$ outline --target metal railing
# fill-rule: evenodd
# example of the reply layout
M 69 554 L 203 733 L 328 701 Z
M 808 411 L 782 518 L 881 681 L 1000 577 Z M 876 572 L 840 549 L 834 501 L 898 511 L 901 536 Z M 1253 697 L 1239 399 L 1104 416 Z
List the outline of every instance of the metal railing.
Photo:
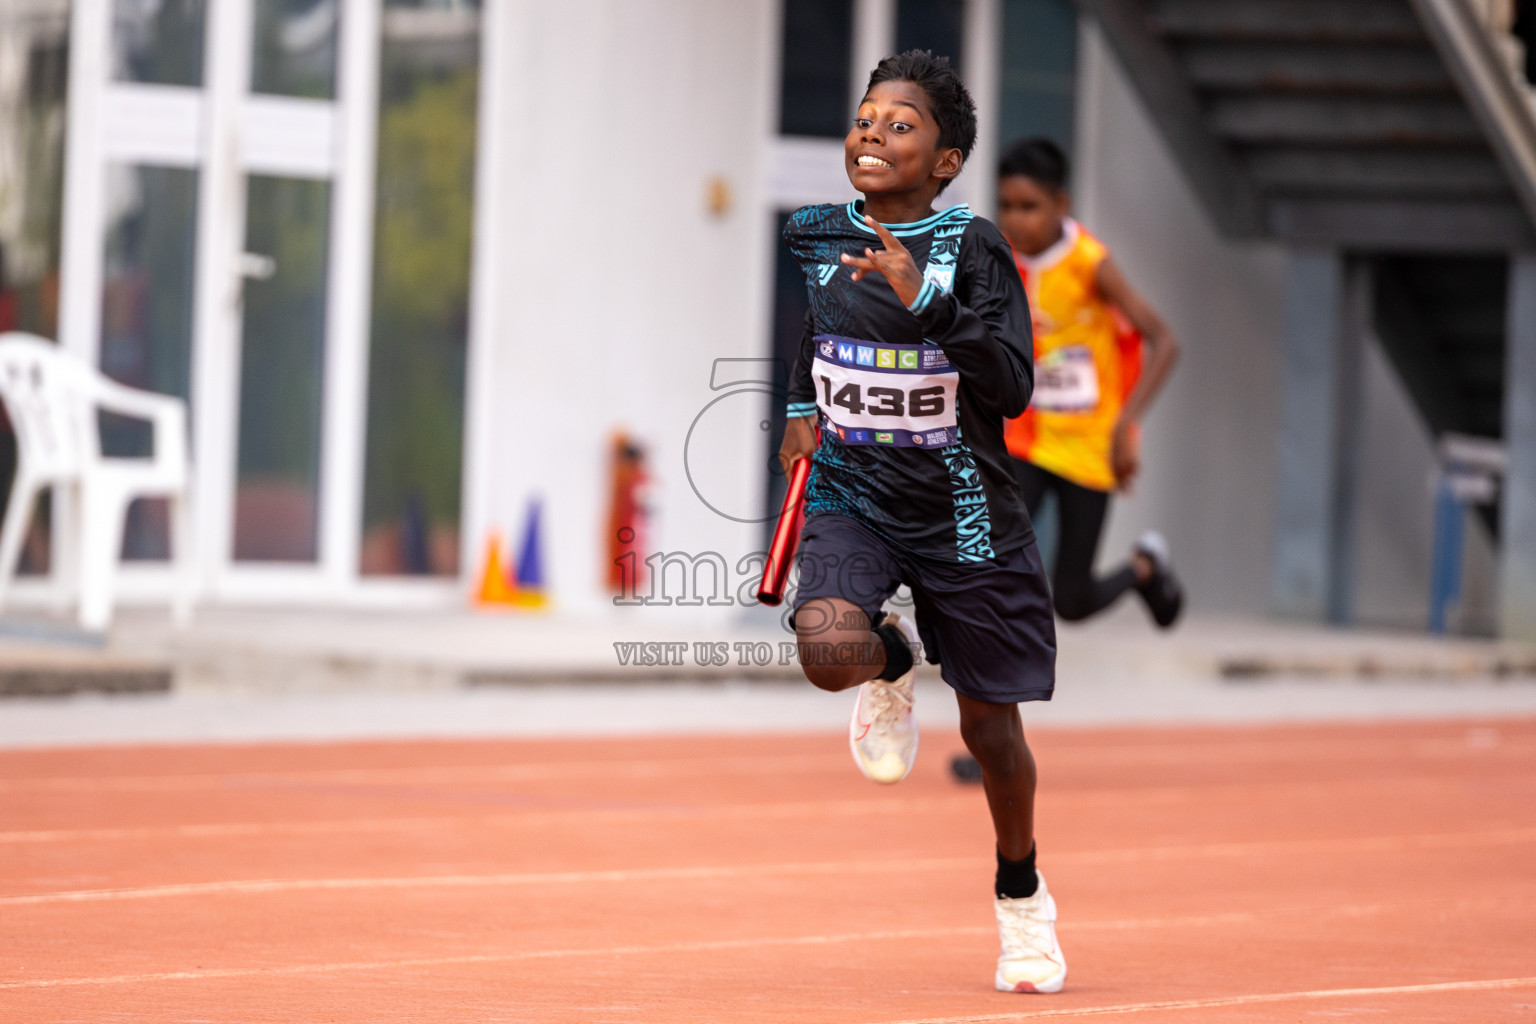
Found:
M 1496 504 L 1508 460 L 1504 444 L 1493 439 L 1449 433 L 1442 435 L 1438 445 L 1439 466 L 1434 479 L 1435 505 L 1428 628 L 1432 634 L 1445 634 L 1450 610 L 1459 602 L 1462 588 L 1463 551 L 1467 516 L 1472 507 Z
M 1512 33 L 1515 11 L 1512 0 L 1410 0 L 1417 14 L 1509 175 L 1526 213 L 1536 220 L 1536 97 L 1523 72 L 1523 45 Z
M 1526 44 L 1515 34 L 1516 6 L 1515 0 L 1464 0 L 1474 17 L 1488 31 L 1490 39 L 1496 51 L 1500 53 L 1516 83 L 1526 89 L 1529 95 L 1536 96 L 1526 75 Z

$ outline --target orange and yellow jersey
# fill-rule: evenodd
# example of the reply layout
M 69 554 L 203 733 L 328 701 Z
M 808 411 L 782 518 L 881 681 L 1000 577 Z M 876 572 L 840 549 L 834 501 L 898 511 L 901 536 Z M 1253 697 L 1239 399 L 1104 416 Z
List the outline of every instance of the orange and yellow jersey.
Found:
M 1111 436 L 1123 405 L 1139 374 L 1141 362 L 1141 338 L 1120 313 L 1098 294 L 1097 271 L 1110 252 L 1102 243 L 1070 218 L 1063 223 L 1063 238 L 1035 258 L 1015 252 L 1015 259 L 1026 287 L 1034 328 L 1035 384 L 1030 406 L 1023 415 L 1006 423 L 1005 438 L 1009 453 L 1082 486 L 1099 491 L 1111 491 L 1116 483 L 1110 460 Z

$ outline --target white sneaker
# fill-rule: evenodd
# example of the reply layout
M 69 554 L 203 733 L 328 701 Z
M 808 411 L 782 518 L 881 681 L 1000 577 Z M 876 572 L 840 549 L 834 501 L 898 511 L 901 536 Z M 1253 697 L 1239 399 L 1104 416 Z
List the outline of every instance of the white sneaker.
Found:
M 860 685 L 850 724 L 850 746 L 855 762 L 866 777 L 878 783 L 893 784 L 906 778 L 915 762 L 919 741 L 918 729 L 913 715 L 915 666 L 922 656 L 915 623 L 893 613 L 887 613 L 880 623 L 895 625 L 907 639 L 914 652 L 914 667 L 895 681 L 871 680 Z
M 1039 887 L 1033 896 L 1017 899 L 995 898 L 995 907 L 1001 942 L 1001 950 L 994 985 L 999 991 L 1022 993 L 1055 993 L 1061 991 L 1067 974 L 1065 960 L 1055 934 L 1056 906 L 1038 870 Z

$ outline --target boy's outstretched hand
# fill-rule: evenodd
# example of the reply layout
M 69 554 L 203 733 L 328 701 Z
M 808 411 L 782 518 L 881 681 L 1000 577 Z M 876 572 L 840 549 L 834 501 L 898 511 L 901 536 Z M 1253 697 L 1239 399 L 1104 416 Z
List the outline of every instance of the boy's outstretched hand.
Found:
M 843 263 L 854 268 L 853 280 L 858 281 L 870 273 L 879 274 L 885 278 L 903 304 L 910 307 L 923 287 L 923 278 L 909 252 L 890 230 L 867 215 L 864 220 L 878 235 L 884 246 L 881 252 L 867 247 L 863 258 L 844 253 L 841 258 Z

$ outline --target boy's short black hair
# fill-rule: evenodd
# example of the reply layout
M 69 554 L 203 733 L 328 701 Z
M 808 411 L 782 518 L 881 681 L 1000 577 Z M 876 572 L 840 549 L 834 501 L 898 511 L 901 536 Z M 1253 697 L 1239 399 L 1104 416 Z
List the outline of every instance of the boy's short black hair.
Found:
M 1007 149 L 999 163 L 999 177 L 1020 176 L 1032 179 L 1052 192 L 1061 192 L 1066 186 L 1070 172 L 1069 160 L 1063 150 L 1052 140 L 1042 137 L 1019 139 Z
M 869 77 L 866 94 L 878 84 L 892 81 L 911 82 L 923 90 L 939 129 L 939 148 L 959 148 L 963 164 L 969 157 L 976 142 L 977 124 L 975 104 L 957 72 L 950 66 L 949 57 L 935 57 L 930 51 L 914 49 L 882 59 Z M 940 193 L 951 183 L 947 180 L 941 184 Z

